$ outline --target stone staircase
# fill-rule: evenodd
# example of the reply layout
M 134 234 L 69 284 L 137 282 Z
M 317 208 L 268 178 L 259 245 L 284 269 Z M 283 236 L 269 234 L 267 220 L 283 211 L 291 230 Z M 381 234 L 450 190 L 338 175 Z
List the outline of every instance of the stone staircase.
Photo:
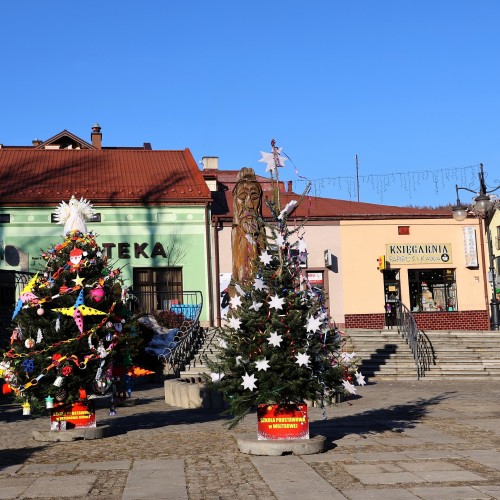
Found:
M 396 329 L 377 330 L 355 329 L 347 329 L 345 333 L 346 343 L 344 349 L 348 352 L 354 351 L 359 362 L 358 369 L 368 381 L 379 380 L 417 380 L 417 372 L 413 355 L 408 345 Z
M 422 378 L 427 380 L 448 379 L 467 379 L 500 378 L 500 333 L 488 331 L 446 331 L 425 331 L 430 361 L 429 369 Z M 415 363 L 411 352 L 406 342 L 398 333 L 396 329 L 373 330 L 349 329 L 346 332 L 346 351 L 355 351 L 360 362 L 359 370 L 369 380 L 400 380 L 417 379 Z
M 480 331 L 427 331 L 425 335 L 428 348 L 430 368 L 420 380 L 465 379 L 500 379 L 500 332 Z M 345 333 L 345 351 L 350 352 L 354 351 L 359 362 L 358 368 L 368 381 L 397 380 L 417 380 L 417 371 L 413 356 L 408 345 L 396 329 L 373 330 L 359 329 L 347 329 Z M 203 361 L 204 355 L 214 360 L 220 349 L 214 330 L 208 330 L 203 345 L 188 365 L 180 373 L 179 378 L 165 380 L 165 402 L 174 406 L 185 408 L 222 408 L 224 403 L 219 393 L 206 389 L 203 376 L 210 371 Z

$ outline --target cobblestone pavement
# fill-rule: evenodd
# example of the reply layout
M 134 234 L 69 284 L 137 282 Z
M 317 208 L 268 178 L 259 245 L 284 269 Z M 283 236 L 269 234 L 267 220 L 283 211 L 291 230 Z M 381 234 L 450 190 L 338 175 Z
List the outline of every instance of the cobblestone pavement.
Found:
M 132 395 L 138 398 L 138 405 L 117 408 L 117 416 L 109 416 L 108 398 L 96 399 L 98 425 L 109 425 L 111 435 L 103 439 L 55 443 L 39 442 L 32 439 L 32 430 L 49 430 L 48 417 L 23 417 L 20 406 L 10 405 L 0 398 L 0 498 L 93 498 L 242 499 L 322 499 L 331 498 L 364 499 L 500 499 L 500 381 L 424 381 L 382 382 L 359 388 L 358 397 L 324 409 L 310 408 L 310 433 L 325 435 L 330 446 L 325 453 L 299 456 L 257 457 L 240 453 L 235 437 L 242 433 L 256 433 L 256 416 L 251 414 L 235 429 L 229 431 L 224 424 L 228 421 L 216 411 L 181 409 L 165 405 L 162 386 L 142 386 Z M 163 484 L 172 485 L 172 489 L 158 488 Z

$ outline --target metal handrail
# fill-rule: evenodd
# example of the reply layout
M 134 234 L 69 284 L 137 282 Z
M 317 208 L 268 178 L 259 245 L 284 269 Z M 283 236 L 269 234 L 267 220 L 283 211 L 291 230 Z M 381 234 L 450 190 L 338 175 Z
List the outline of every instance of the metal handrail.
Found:
M 142 314 L 149 315 L 165 312 L 176 313 L 182 320 L 177 332 L 172 340 L 158 357 L 165 367 L 164 373 L 178 377 L 180 372 L 198 351 L 203 342 L 204 330 L 200 325 L 200 317 L 203 307 L 203 294 L 199 291 L 167 292 L 140 292 L 132 293 L 130 303 L 135 304 L 130 307 L 134 310 L 138 308 Z M 148 310 L 137 305 L 150 303 L 160 305 Z M 145 298 L 148 300 L 140 300 Z
M 425 376 L 425 372 L 429 370 L 433 359 L 432 350 L 429 340 L 423 331 L 418 328 L 414 317 L 408 308 L 400 301 L 396 301 L 395 305 L 397 326 L 399 334 L 405 339 L 409 346 L 415 361 L 418 379 Z

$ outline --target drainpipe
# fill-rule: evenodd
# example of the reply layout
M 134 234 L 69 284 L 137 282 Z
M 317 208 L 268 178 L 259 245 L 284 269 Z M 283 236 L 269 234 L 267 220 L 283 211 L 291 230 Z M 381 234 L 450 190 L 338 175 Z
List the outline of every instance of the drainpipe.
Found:
M 214 325 L 213 308 L 213 303 L 212 284 L 213 280 L 212 271 L 211 239 L 211 226 L 210 222 L 211 218 L 208 203 L 205 208 L 206 234 L 206 246 L 207 262 L 208 284 L 209 306 L 209 323 L 211 327 Z
M 216 278 L 215 289 L 216 290 L 215 301 L 217 324 L 219 328 L 221 325 L 220 302 L 220 296 L 221 292 L 220 287 L 220 268 L 219 261 L 220 263 L 219 246 L 219 236 L 218 238 L 219 231 L 222 227 L 222 223 L 217 216 L 214 221 L 214 242 L 215 274 Z

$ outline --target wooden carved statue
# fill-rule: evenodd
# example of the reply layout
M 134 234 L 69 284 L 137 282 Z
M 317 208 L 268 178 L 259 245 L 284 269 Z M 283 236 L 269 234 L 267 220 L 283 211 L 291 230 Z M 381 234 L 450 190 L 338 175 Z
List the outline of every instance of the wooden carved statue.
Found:
M 238 174 L 237 181 L 233 190 L 233 219 L 231 240 L 232 244 L 232 280 L 243 284 L 253 279 L 256 267 L 256 260 L 265 246 L 265 234 L 261 223 L 262 213 L 262 188 L 257 180 L 253 168 L 242 168 Z

